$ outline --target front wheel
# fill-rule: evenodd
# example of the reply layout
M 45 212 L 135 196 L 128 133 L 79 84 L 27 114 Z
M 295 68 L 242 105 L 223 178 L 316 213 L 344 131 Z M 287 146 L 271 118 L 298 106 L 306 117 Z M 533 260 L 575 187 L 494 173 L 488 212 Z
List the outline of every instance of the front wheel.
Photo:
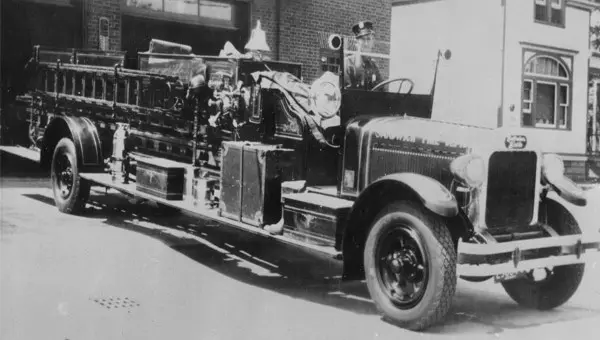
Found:
M 441 219 L 418 204 L 406 201 L 390 203 L 377 217 L 367 237 L 364 254 L 364 261 L 368 290 L 377 307 L 390 322 L 411 330 L 422 330 L 443 320 L 451 305 L 456 287 L 456 253 L 450 232 Z
M 75 146 L 72 140 L 68 138 L 63 138 L 58 143 L 54 151 L 51 167 L 51 182 L 55 203 L 60 212 L 72 214 L 82 213 L 90 193 L 90 183 L 80 177 Z

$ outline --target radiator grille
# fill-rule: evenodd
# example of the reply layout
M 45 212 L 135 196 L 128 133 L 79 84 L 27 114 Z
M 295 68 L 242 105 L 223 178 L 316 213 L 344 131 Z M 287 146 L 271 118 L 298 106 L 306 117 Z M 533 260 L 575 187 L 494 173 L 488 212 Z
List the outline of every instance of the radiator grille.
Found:
M 450 163 L 456 156 L 423 153 L 421 152 L 411 152 L 407 151 L 382 148 L 374 148 L 371 154 L 371 160 L 369 178 L 370 183 L 386 175 L 401 172 L 412 172 L 424 175 L 435 179 L 448 186 L 452 179 L 452 175 L 450 171 Z
M 488 180 L 485 221 L 488 228 L 495 228 L 509 226 L 527 225 L 531 222 L 534 216 L 536 201 L 537 161 L 537 154 L 533 152 L 522 152 L 512 151 L 510 152 L 496 152 L 490 156 L 488 170 Z

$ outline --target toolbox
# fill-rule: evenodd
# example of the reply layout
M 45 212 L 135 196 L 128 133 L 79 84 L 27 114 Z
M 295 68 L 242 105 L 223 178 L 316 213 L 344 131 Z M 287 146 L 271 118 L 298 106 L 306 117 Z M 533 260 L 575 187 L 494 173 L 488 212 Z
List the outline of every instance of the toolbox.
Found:
M 186 169 L 184 164 L 160 158 L 149 157 L 151 158 L 140 158 L 137 160 L 136 173 L 136 188 L 138 191 L 150 194 L 154 196 L 169 200 L 182 200 L 183 196 L 185 181 L 185 173 Z
M 232 141 L 223 143 L 223 147 L 221 167 L 221 183 L 220 212 L 222 216 L 260 227 L 265 225 L 277 223 L 281 218 L 282 213 L 281 202 L 281 181 L 282 170 L 290 166 L 294 151 L 290 149 L 285 149 L 278 145 L 269 145 L 261 143 L 241 142 Z

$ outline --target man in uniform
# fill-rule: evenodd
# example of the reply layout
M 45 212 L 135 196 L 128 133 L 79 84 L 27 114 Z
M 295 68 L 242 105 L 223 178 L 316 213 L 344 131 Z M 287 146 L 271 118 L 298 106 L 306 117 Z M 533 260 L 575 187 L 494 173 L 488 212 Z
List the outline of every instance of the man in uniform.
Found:
M 368 53 L 372 51 L 375 42 L 373 26 L 372 22 L 367 21 L 361 22 L 351 27 L 356 39 L 357 52 L 345 58 L 345 74 L 344 79 L 346 88 L 357 88 L 367 90 L 371 89 L 383 80 L 376 64 L 370 57 L 363 55 L 363 53 Z

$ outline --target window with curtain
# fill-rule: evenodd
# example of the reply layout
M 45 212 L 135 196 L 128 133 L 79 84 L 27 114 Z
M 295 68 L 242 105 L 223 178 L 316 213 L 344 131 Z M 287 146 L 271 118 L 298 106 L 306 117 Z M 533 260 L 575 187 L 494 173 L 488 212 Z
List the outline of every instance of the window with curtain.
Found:
M 561 57 L 537 54 L 532 57 L 526 62 L 524 66 L 522 90 L 522 126 L 529 127 L 564 129 L 570 129 L 571 123 L 571 100 L 572 74 L 563 60 L 565 57 Z
M 194 16 L 226 21 L 233 21 L 233 6 L 229 3 L 217 1 L 199 0 L 126 0 L 127 7 L 145 10 Z
M 534 0 L 534 17 L 536 22 L 564 27 L 565 23 L 565 0 Z

